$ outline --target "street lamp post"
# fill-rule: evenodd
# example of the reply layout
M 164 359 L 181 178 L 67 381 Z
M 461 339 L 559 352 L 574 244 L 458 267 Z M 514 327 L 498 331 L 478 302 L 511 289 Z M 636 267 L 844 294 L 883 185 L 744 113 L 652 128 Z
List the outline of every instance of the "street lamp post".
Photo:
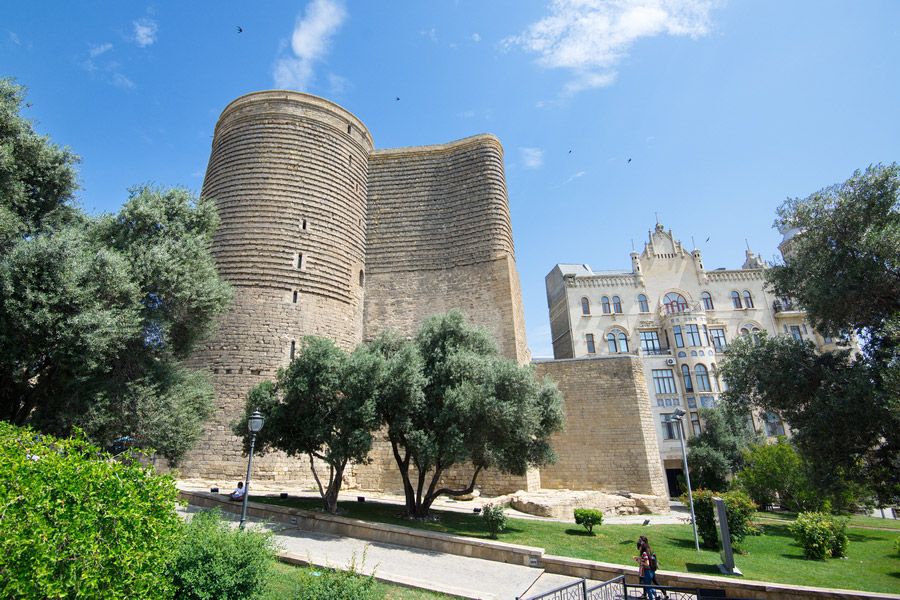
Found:
M 683 418 L 687 413 L 683 410 L 677 407 L 673 413 L 674 418 L 678 421 L 681 447 L 683 458 L 683 465 L 689 499 L 691 514 L 691 519 L 696 550 L 699 552 L 699 545 L 692 493 L 689 474 L 684 438 L 685 432 Z
M 249 485 L 253 454 L 255 443 L 255 439 L 258 432 L 262 429 L 264 422 L 264 417 L 257 409 L 248 419 L 248 428 L 251 434 L 251 444 L 249 454 L 247 472 L 246 478 L 244 484 L 244 490 L 240 523 L 238 528 L 243 529 L 246 519 L 248 498 L 249 494 Z

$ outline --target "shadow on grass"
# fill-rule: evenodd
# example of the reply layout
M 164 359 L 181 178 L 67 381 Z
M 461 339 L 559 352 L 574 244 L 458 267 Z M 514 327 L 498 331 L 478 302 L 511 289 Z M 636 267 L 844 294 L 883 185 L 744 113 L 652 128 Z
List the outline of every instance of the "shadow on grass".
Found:
M 591 533 L 584 529 L 566 529 L 565 534 L 573 536 L 586 537 L 596 537 L 596 533 Z
M 721 574 L 717 566 L 718 565 L 686 562 L 685 565 L 685 571 L 692 573 L 698 573 L 714 575 L 721 575 Z
M 884 537 L 877 537 L 873 535 L 862 535 L 848 532 L 847 535 L 849 541 L 854 542 L 882 541 L 889 539 Z
M 891 572 L 887 574 L 887 575 L 896 579 L 900 579 L 900 572 Z

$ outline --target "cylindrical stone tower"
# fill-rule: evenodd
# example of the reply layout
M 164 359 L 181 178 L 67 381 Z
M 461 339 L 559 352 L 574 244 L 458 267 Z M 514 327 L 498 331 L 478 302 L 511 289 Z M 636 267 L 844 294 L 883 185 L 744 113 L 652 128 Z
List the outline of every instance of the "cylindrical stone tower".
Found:
M 361 341 L 365 268 L 368 156 L 374 145 L 368 131 L 358 119 L 338 105 L 317 97 L 292 91 L 264 91 L 241 96 L 225 108 L 216 126 L 202 197 L 215 199 L 221 223 L 213 239 L 213 252 L 220 274 L 234 286 L 234 301 L 215 338 L 194 354 L 191 363 L 211 370 L 218 404 L 203 439 L 181 468 L 183 477 L 239 479 L 247 460 L 240 454 L 240 445 L 230 432 L 229 423 L 242 412 L 248 391 L 260 381 L 273 379 L 278 368 L 286 366 L 305 335 L 327 336 L 348 351 Z M 310 479 L 307 463 L 272 453 L 254 462 L 256 477 L 301 482 Z

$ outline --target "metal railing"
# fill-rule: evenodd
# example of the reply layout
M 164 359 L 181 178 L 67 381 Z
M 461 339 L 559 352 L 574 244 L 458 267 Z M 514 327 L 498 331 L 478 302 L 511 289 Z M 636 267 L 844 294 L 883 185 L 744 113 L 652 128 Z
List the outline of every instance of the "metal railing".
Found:
M 724 590 L 711 588 L 688 587 L 630 584 L 625 583 L 625 575 L 615 578 L 592 587 L 588 587 L 587 580 L 583 579 L 526 599 L 529 600 L 635 600 L 648 598 L 651 593 L 659 600 L 704 600 L 714 598 L 724 600 L 748 600 L 731 598 L 725 596 Z M 521 597 L 516 600 L 527 600 Z

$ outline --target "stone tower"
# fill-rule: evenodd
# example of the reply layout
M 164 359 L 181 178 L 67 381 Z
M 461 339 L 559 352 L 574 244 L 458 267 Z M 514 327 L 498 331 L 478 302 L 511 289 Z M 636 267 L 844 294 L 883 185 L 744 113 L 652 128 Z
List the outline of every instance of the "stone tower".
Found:
M 204 438 L 182 469 L 183 475 L 208 478 L 233 477 L 244 461 L 228 423 L 242 412 L 247 393 L 256 383 L 273 379 L 278 368 L 286 365 L 305 335 L 327 336 L 348 351 L 361 341 L 365 274 L 368 156 L 373 148 L 372 138 L 361 122 L 344 109 L 321 98 L 290 91 L 264 91 L 241 96 L 226 107 L 217 123 L 202 195 L 216 200 L 221 223 L 213 239 L 213 252 L 220 274 L 234 286 L 234 301 L 215 338 L 192 357 L 192 363 L 211 370 L 218 406 Z M 303 481 L 309 478 L 307 466 L 298 460 L 287 460 L 274 453 L 259 460 L 258 468 L 262 477 Z

